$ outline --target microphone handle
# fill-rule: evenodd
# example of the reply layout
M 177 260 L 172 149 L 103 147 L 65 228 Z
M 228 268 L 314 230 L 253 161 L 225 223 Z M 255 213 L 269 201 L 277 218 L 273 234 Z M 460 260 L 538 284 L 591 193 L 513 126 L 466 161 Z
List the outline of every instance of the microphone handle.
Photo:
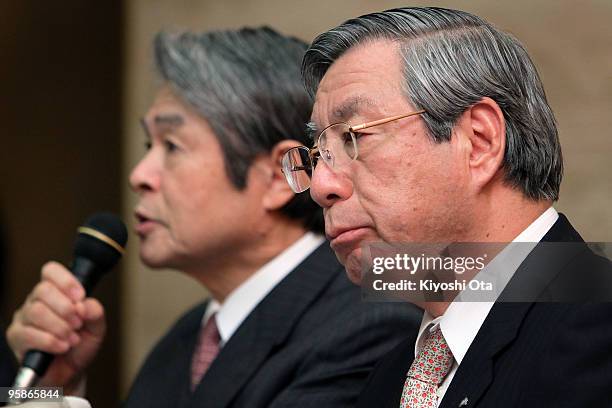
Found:
M 22 367 L 26 367 L 32 369 L 37 375 L 37 377 L 42 377 L 46 372 L 54 357 L 54 355 L 49 353 L 38 350 L 32 349 L 34 350 L 28 350 L 25 355 L 22 363 Z M 26 386 L 32 386 L 36 384 L 31 384 Z
M 75 257 L 70 269 L 73 274 L 81 284 L 85 290 L 87 296 L 89 296 L 103 275 L 103 272 L 94 262 L 87 258 L 81 257 Z

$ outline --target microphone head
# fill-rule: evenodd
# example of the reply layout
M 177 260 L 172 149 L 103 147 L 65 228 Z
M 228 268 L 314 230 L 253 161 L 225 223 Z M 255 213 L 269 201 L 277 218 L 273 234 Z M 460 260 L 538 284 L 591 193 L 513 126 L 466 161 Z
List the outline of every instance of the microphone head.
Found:
M 82 257 L 90 260 L 104 270 L 110 269 L 120 258 L 124 251 L 128 236 L 126 227 L 122 221 L 116 216 L 110 213 L 96 213 L 87 219 L 83 225 L 78 228 L 78 233 L 74 248 L 74 258 Z

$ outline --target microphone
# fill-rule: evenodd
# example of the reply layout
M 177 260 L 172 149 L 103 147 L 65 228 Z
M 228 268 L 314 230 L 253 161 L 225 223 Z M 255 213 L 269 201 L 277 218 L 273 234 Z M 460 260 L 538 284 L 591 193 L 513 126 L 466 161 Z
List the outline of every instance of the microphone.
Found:
M 108 213 L 96 213 L 87 219 L 83 225 L 77 229 L 78 232 L 74 246 L 73 259 L 70 269 L 84 288 L 87 295 L 89 295 L 101 277 L 115 265 L 123 254 L 127 239 L 127 230 L 123 222 L 115 215 Z M 13 388 L 34 386 L 39 378 L 43 376 L 54 358 L 52 354 L 36 350 L 27 350 L 14 383 Z

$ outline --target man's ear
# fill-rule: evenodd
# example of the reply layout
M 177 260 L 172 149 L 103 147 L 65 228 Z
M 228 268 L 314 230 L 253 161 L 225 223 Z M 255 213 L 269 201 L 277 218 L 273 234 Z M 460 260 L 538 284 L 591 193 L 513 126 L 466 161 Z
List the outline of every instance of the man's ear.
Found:
M 478 190 L 484 189 L 498 173 L 502 167 L 506 145 L 505 120 L 499 105 L 492 98 L 485 97 L 471 107 L 462 114 L 459 123 L 467 154 L 466 159 L 471 178 Z
M 292 199 L 295 194 L 291 189 L 284 175 L 281 170 L 281 160 L 286 151 L 294 147 L 304 145 L 296 140 L 283 140 L 275 145 L 272 149 L 270 153 L 267 161 L 271 167 L 271 178 L 269 182 L 267 191 L 263 195 L 262 202 L 265 209 L 271 211 L 280 209 Z

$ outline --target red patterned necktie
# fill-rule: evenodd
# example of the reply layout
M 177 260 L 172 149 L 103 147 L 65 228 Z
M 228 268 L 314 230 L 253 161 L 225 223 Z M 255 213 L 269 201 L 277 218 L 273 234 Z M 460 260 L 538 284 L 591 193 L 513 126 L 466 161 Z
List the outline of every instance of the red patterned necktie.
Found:
M 220 337 L 216 322 L 216 313 L 213 313 L 209 318 L 207 322 L 201 330 L 195 350 L 192 358 L 191 371 L 191 390 L 193 391 L 200 382 L 209 367 L 219 352 L 220 346 L 219 348 Z
M 449 372 L 453 364 L 453 357 L 438 325 L 435 330 L 431 331 L 424 343 L 422 348 L 414 360 L 408 372 L 401 397 L 400 408 L 433 408 L 437 407 L 437 396 L 436 392 L 439 386 Z

